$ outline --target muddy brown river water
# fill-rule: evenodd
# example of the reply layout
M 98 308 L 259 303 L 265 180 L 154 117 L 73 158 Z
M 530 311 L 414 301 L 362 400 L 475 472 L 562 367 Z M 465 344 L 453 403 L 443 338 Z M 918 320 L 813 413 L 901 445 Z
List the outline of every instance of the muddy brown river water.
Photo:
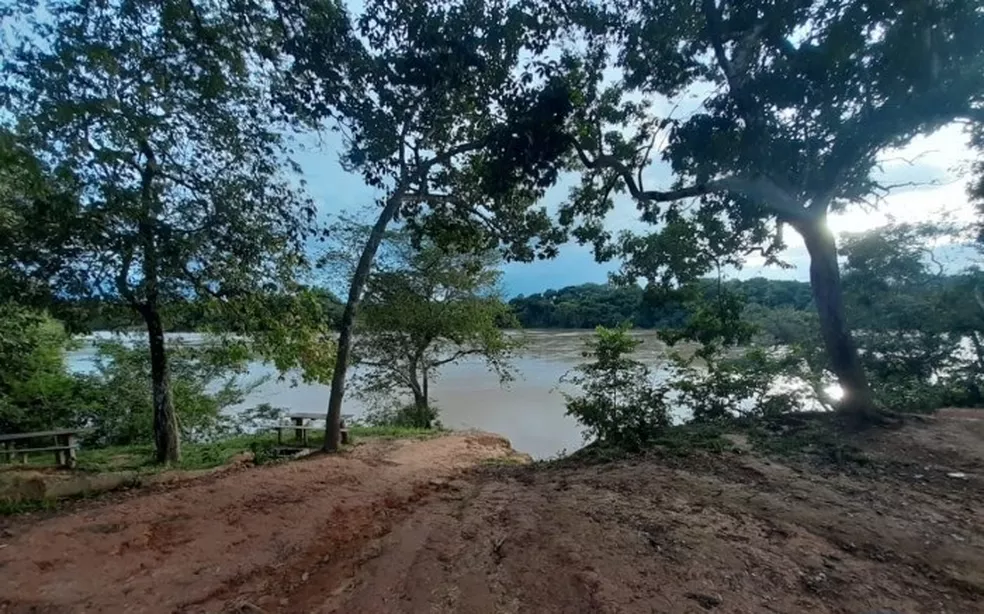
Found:
M 581 427 L 573 418 L 566 416 L 562 391 L 571 389 L 560 384 L 560 377 L 582 360 L 581 353 L 593 331 L 555 331 L 527 330 L 528 345 L 512 363 L 517 375 L 515 380 L 505 385 L 479 361 L 466 361 L 445 367 L 430 389 L 444 426 L 451 429 L 478 429 L 498 433 L 508 438 L 516 450 L 528 453 L 537 459 L 548 458 L 576 450 L 584 444 Z M 252 363 L 246 379 L 269 376 L 268 380 L 250 393 L 243 404 L 230 409 L 235 410 L 266 403 L 294 411 L 319 412 L 326 410 L 329 387 L 315 384 L 297 384 L 280 380 L 272 368 L 261 363 Z M 657 339 L 654 331 L 634 331 L 633 335 L 644 341 L 637 353 L 638 358 L 650 364 L 657 373 L 665 348 Z M 95 351 L 91 344 L 86 344 L 69 355 L 69 365 L 76 370 L 91 369 Z M 354 394 L 346 394 L 343 412 L 359 418 L 367 409 Z M 201 338 L 196 335 L 180 335 L 192 343 Z

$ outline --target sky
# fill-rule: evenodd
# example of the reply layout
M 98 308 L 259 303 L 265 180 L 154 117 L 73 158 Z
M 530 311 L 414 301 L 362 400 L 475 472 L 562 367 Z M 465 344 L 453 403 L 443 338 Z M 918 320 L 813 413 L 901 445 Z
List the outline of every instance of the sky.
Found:
M 974 211 L 967 198 L 968 168 L 974 156 L 962 127 L 953 124 L 931 135 L 920 137 L 903 149 L 883 153 L 877 177 L 884 184 L 916 183 L 924 185 L 899 187 L 883 197 L 876 210 L 854 208 L 830 217 L 829 224 L 835 235 L 872 229 L 892 221 L 914 221 L 936 219 L 949 215 L 959 220 L 971 220 Z M 359 176 L 344 172 L 338 164 L 339 141 L 337 135 L 327 134 L 318 140 L 303 143 L 297 156 L 308 191 L 324 217 L 328 219 L 343 212 L 350 214 L 371 213 L 368 209 L 381 194 L 363 184 Z M 569 243 L 561 247 L 559 256 L 553 260 L 528 263 L 506 263 L 503 268 L 503 293 L 509 297 L 589 282 L 603 283 L 618 266 L 618 262 L 596 263 L 589 247 Z M 784 234 L 788 246 L 782 258 L 794 268 L 765 267 L 760 257 L 750 257 L 742 269 L 727 272 L 728 277 L 747 278 L 759 276 L 780 279 L 808 280 L 808 257 L 801 239 L 790 228 Z M 635 205 L 629 197 L 623 195 L 605 222 L 610 230 L 645 230 L 646 225 L 639 221 Z M 666 162 L 657 161 L 645 172 L 644 182 L 647 189 L 667 188 L 673 179 Z M 548 193 L 542 203 L 554 212 L 575 178 L 566 177 Z M 956 268 L 967 263 L 969 251 L 944 245 L 937 251 Z

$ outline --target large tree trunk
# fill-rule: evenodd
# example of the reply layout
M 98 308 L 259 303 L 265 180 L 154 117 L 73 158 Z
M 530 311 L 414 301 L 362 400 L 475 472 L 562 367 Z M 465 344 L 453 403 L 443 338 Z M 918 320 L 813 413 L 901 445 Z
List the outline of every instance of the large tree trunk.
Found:
M 818 313 L 821 332 L 827 355 L 830 369 L 837 378 L 844 395 L 840 403 L 840 409 L 855 418 L 869 420 L 877 414 L 872 395 L 855 343 L 845 319 L 843 295 L 835 241 L 827 226 L 824 217 L 797 224 L 797 229 L 803 237 L 810 256 L 810 275 L 812 291 Z
M 146 305 L 143 310 L 148 332 L 151 363 L 151 371 L 154 414 L 153 418 L 156 459 L 158 463 L 175 463 L 180 461 L 180 446 L 178 426 L 169 383 L 169 373 L 162 321 L 155 305 Z
M 375 256 L 389 223 L 393 218 L 401 202 L 402 192 L 398 190 L 390 197 L 375 224 L 364 247 L 351 281 L 347 300 L 341 319 L 337 350 L 326 420 L 326 430 L 323 450 L 328 451 L 338 451 L 341 441 L 341 411 L 356 314 L 359 302 L 370 273 Z

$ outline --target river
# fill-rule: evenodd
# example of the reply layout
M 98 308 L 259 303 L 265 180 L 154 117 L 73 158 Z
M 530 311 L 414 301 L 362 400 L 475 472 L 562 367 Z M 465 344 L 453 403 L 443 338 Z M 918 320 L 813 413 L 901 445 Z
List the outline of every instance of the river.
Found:
M 512 363 L 517 375 L 515 380 L 501 387 L 496 376 L 488 371 L 480 361 L 470 360 L 445 367 L 431 387 L 431 395 L 440 411 L 439 419 L 447 429 L 478 429 L 500 434 L 509 439 L 515 449 L 539 459 L 549 458 L 576 450 L 584 444 L 581 427 L 572 417 L 566 416 L 562 391 L 570 389 L 559 385 L 560 378 L 580 361 L 585 342 L 594 331 L 525 331 L 529 343 Z M 228 409 L 234 411 L 264 403 L 294 411 L 325 412 L 329 391 L 327 386 L 315 384 L 294 384 L 279 378 L 273 367 L 257 362 L 250 364 L 245 380 L 270 376 L 267 380 L 249 394 L 243 404 Z M 636 356 L 656 369 L 664 356 L 664 346 L 657 339 L 654 331 L 633 331 L 633 335 L 643 341 Z M 92 369 L 95 352 L 91 337 L 84 340 L 82 346 L 69 354 L 69 367 L 77 371 Z M 365 406 L 351 393 L 346 396 L 342 412 L 357 417 L 364 415 Z M 180 334 L 182 338 L 191 342 L 202 339 L 199 335 Z

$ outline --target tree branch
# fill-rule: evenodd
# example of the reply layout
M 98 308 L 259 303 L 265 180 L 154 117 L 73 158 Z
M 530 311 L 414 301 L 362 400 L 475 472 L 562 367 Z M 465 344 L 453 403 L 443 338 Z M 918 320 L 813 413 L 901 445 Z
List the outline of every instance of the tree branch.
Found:
M 642 185 L 643 181 L 642 175 L 645 165 L 649 163 L 651 153 L 656 141 L 659 132 L 655 130 L 646 149 L 642 161 L 637 170 L 636 180 L 638 185 Z
M 713 190 L 709 189 L 707 185 L 697 185 L 665 192 L 643 190 L 624 163 L 613 156 L 605 154 L 598 154 L 592 162 L 576 140 L 571 139 L 577 154 L 583 165 L 589 169 L 594 170 L 605 168 L 615 171 L 623 180 L 633 198 L 640 201 L 665 202 L 703 195 Z
M 430 362 L 428 367 L 438 367 L 455 361 L 465 356 L 470 355 L 482 354 L 483 350 L 479 348 L 472 348 L 474 349 L 460 350 L 456 352 L 449 357 L 441 360 Z
M 637 201 L 654 202 L 669 202 L 716 192 L 729 192 L 755 200 L 767 206 L 784 221 L 800 221 L 808 218 L 808 212 L 787 192 L 770 179 L 762 176 L 751 178 L 739 176 L 730 176 L 669 191 L 659 191 L 645 190 L 638 184 L 625 164 L 613 156 L 599 153 L 592 162 L 576 140 L 571 139 L 575 149 L 582 163 L 589 169 L 608 168 L 614 171 L 623 179 L 631 194 Z
M 868 106 L 854 117 L 843 124 L 837 134 L 828 161 L 824 166 L 824 179 L 832 186 L 824 196 L 811 204 L 810 209 L 826 208 L 836 195 L 846 174 L 868 157 L 892 142 L 896 137 L 909 132 L 920 126 L 941 125 L 962 119 L 984 124 L 984 108 L 975 107 L 971 95 L 949 90 L 938 85 L 912 96 L 900 104 L 881 106 L 877 108 Z M 971 65 L 965 70 L 975 70 Z M 960 100 L 956 105 L 951 100 Z
M 721 16 L 715 0 L 703 0 L 702 9 L 705 15 L 707 33 L 713 49 L 715 57 L 725 77 L 732 92 L 736 93 L 739 88 L 738 79 L 730 60 L 727 56 L 723 43 Z
M 440 154 L 434 156 L 420 164 L 417 173 L 418 179 L 423 177 L 434 166 L 445 164 L 458 155 L 479 149 L 485 144 L 483 140 L 467 142 L 452 148 Z
M 226 300 L 230 294 L 217 292 L 208 287 L 201 279 L 190 270 L 187 263 L 182 263 L 182 271 L 186 278 L 190 281 L 197 292 L 208 295 L 219 300 Z
M 476 207 L 467 205 L 463 200 L 450 194 L 436 193 L 419 194 L 417 193 L 405 193 L 402 198 L 403 201 L 418 202 L 428 203 L 426 202 L 449 204 L 460 209 L 462 209 L 478 218 L 492 231 L 503 234 L 505 230 L 496 221 L 494 217 L 481 211 Z

